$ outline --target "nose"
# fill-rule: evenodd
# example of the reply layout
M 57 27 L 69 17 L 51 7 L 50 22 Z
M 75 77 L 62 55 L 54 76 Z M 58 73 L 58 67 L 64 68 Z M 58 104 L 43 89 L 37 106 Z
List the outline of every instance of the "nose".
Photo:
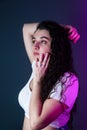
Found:
M 36 49 L 39 49 L 40 47 L 39 41 L 38 43 L 37 41 L 34 45 L 35 50 Z

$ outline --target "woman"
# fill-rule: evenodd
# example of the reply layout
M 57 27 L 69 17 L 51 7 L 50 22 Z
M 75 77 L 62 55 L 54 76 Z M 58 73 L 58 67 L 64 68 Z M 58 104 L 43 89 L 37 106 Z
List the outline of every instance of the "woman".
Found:
M 55 130 L 59 129 L 64 130 L 64 126 L 68 123 L 70 117 L 70 113 L 73 107 L 78 94 L 78 79 L 74 71 L 72 60 L 72 55 L 71 46 L 69 42 L 69 39 L 75 43 L 79 38 L 80 37 L 76 30 L 70 26 L 64 26 L 52 21 L 44 21 L 40 23 L 26 24 L 25 24 L 23 28 L 23 32 L 25 47 L 30 60 L 32 64 L 32 74 L 28 82 L 19 94 L 19 102 L 25 112 L 25 116 L 23 126 L 23 130 Z

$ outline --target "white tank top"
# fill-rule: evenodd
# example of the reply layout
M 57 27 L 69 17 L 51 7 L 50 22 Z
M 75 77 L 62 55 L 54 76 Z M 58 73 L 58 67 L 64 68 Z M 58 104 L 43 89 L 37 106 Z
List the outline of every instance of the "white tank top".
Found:
M 68 76 L 67 81 L 63 87 L 62 89 L 61 84 L 61 83 L 56 84 L 56 85 L 52 91 L 51 90 L 50 97 L 53 98 L 55 100 L 57 100 L 67 105 L 68 107 L 68 109 L 64 111 L 61 115 L 56 118 L 56 120 L 55 120 L 50 124 L 49 125 L 53 127 L 60 128 L 62 126 L 66 125 L 69 119 L 70 115 L 70 110 L 71 110 L 73 106 L 75 101 L 78 94 L 78 81 L 77 77 L 73 74 L 69 77 L 68 78 L 69 74 L 70 73 L 65 73 L 64 77 L 62 78 L 64 82 L 65 79 L 66 81 L 66 76 L 67 78 Z M 25 115 L 28 119 L 29 117 L 29 107 L 31 92 L 29 86 L 30 82 L 33 78 L 33 72 L 30 77 L 30 78 L 26 84 L 20 92 L 18 96 L 18 100 L 20 105 L 23 109 L 25 113 Z M 62 91 L 62 96 L 61 94 Z

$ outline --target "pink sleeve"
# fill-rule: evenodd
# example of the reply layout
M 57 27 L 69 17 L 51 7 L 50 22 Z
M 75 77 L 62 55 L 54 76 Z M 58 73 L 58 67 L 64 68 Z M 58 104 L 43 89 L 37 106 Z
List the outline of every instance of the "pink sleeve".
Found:
M 64 87 L 60 101 L 65 104 L 70 108 L 72 108 L 77 97 L 78 93 L 78 87 L 79 89 L 78 85 L 79 87 L 78 78 L 73 74 L 69 77 L 68 78 L 68 79 L 65 84 Z

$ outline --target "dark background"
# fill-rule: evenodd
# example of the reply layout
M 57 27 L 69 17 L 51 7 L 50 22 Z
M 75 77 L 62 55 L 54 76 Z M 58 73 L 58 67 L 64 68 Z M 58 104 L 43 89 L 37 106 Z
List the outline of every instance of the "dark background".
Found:
M 73 52 L 74 60 L 75 67 L 78 73 L 79 77 L 79 83 L 80 89 L 78 99 L 78 103 L 77 112 L 74 119 L 73 123 L 74 127 L 74 130 L 87 130 L 87 100 L 86 102 L 87 96 L 86 92 L 87 88 L 87 36 L 87 1 L 85 0 L 0 0 L 0 130 L 21 130 L 23 120 L 24 112 L 18 103 L 18 94 L 27 81 L 30 75 L 31 71 L 31 67 L 24 47 L 22 35 L 22 27 L 24 23 L 29 22 L 38 22 L 47 19 L 54 20 L 60 23 L 64 24 L 68 24 L 72 25 L 77 28 L 81 36 L 81 37 L 77 44 L 75 45 L 72 43 Z

